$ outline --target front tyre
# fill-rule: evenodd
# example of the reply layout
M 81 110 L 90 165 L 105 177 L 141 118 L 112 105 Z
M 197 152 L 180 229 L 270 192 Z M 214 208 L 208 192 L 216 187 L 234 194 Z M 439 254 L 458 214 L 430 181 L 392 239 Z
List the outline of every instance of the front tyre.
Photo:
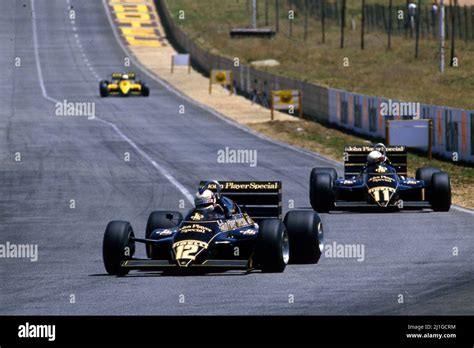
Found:
M 289 211 L 284 218 L 284 222 L 288 232 L 290 245 L 290 261 L 293 263 L 317 263 L 320 259 L 323 248 L 324 237 L 322 221 L 320 217 L 316 212 L 307 210 L 297 210 L 293 211 Z
M 133 230 L 129 222 L 121 221 L 110 221 L 106 228 L 103 241 L 103 259 L 106 271 L 112 275 L 125 275 L 129 271 L 121 267 L 121 263 L 127 259 L 131 259 L 135 251 L 135 244 L 133 240 L 134 236 Z
M 310 180 L 310 202 L 313 209 L 318 212 L 327 212 L 334 207 L 333 181 L 329 173 L 311 173 Z
M 431 189 L 430 202 L 433 210 L 440 212 L 445 212 L 449 211 L 451 204 L 451 192 L 450 179 L 448 174 L 444 172 L 434 173 L 431 180 L 431 184 L 430 191 Z
M 148 86 L 146 84 L 142 84 L 141 88 L 141 92 L 142 96 L 147 97 L 150 95 L 150 91 Z
M 263 220 L 260 224 L 256 252 L 256 259 L 259 266 L 263 272 L 270 273 L 274 273 L 283 272 L 289 260 L 289 240 L 287 231 L 285 225 L 279 219 L 270 219 L 268 220 Z
M 102 97 L 107 97 L 109 93 L 108 92 L 108 82 L 106 81 L 100 81 L 99 88 L 101 98 Z

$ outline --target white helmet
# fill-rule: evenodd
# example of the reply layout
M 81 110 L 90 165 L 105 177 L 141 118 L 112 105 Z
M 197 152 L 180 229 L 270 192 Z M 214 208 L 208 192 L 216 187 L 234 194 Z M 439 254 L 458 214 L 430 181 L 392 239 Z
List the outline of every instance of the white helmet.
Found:
M 123 80 L 128 80 L 129 78 L 128 74 L 123 74 L 122 77 Z
M 212 211 L 216 202 L 216 198 L 214 193 L 210 190 L 206 189 L 202 193 L 198 191 L 195 196 L 194 202 L 195 204 L 196 209 L 203 211 Z
M 381 152 L 377 151 L 372 151 L 368 154 L 367 159 L 368 166 L 369 165 L 386 161 L 385 160 L 385 157 Z

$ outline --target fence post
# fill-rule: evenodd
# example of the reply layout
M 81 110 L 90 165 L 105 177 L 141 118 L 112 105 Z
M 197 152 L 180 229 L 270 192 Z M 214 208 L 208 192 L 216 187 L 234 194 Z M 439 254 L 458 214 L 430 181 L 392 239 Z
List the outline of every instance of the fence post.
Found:
M 415 58 L 418 58 L 419 50 L 419 43 L 420 29 L 420 25 L 421 7 L 421 0 L 418 0 L 418 4 L 415 15 L 416 17 L 416 34 L 415 53 Z
M 304 41 L 308 40 L 307 39 L 308 21 L 308 10 L 309 12 L 308 5 L 308 0 L 305 0 L 304 3 L 305 8 L 304 23 Z
M 432 143 L 433 125 L 433 120 L 431 119 L 429 119 L 428 136 L 428 159 L 431 160 L 432 160 Z
M 269 22 L 268 14 L 269 6 L 269 0 L 265 0 L 265 25 L 268 26 Z
M 342 4 L 341 15 L 341 37 L 340 48 L 342 49 L 344 46 L 344 38 L 345 20 L 346 2 L 346 0 L 343 0 Z
M 270 92 L 271 100 L 271 119 L 273 122 L 274 118 L 274 96 L 273 91 Z
M 446 39 L 449 39 L 450 37 L 450 29 L 449 20 L 449 16 L 451 12 L 451 10 L 450 6 L 445 6 L 445 35 Z M 449 0 L 450 2 L 451 5 L 451 0 Z
M 457 0 L 455 0 L 456 13 L 457 17 L 458 27 L 458 38 L 461 39 L 462 39 L 463 35 L 462 30 L 462 22 L 461 13 L 461 9 Z
M 388 50 L 392 49 L 391 48 L 391 43 L 392 25 L 392 10 L 393 0 L 390 0 L 389 3 L 389 12 L 388 17 L 389 15 L 388 24 Z
M 452 6 L 452 0 L 450 0 L 450 4 L 451 26 L 451 51 L 450 62 L 450 66 L 453 67 L 454 58 L 455 54 L 455 10 Z
M 474 41 L 474 6 L 470 6 L 471 20 L 471 39 L 473 39 Z
M 279 30 L 279 0 L 275 0 L 275 18 L 276 24 L 275 29 L 277 33 Z
M 326 5 L 325 0 L 322 0 L 321 11 L 321 16 L 322 34 L 322 42 L 324 45 L 325 41 L 325 7 Z
M 288 31 L 289 37 L 292 37 L 293 29 L 293 21 L 288 14 L 288 22 L 289 26 L 288 27 Z M 290 9 L 291 10 L 292 10 L 291 6 Z
M 440 48 L 439 57 L 439 70 L 442 74 L 443 73 L 445 69 L 445 21 L 444 19 L 445 15 L 445 11 L 444 0 L 440 0 L 440 2 L 438 12 L 438 17 L 439 27 L 438 31 L 439 41 L 439 50 Z
M 409 4 L 409 0 L 407 0 L 406 3 L 405 14 L 406 12 L 405 21 L 405 37 L 407 40 L 408 36 L 408 28 L 410 25 L 410 17 L 408 9 Z
M 397 26 L 397 31 L 399 35 L 401 30 L 400 20 L 398 18 L 398 14 L 400 10 L 399 6 L 396 6 L 396 10 Z
M 362 10 L 361 27 L 361 50 L 364 50 L 365 46 L 364 38 L 365 26 L 365 8 L 366 10 L 365 4 L 365 0 L 362 0 Z
M 429 39 L 431 32 L 430 19 L 428 7 L 425 6 L 425 23 L 427 31 L 427 36 Z
M 464 5 L 464 18 L 465 30 L 464 37 L 466 43 L 468 41 L 469 33 L 468 20 L 468 16 L 467 5 Z

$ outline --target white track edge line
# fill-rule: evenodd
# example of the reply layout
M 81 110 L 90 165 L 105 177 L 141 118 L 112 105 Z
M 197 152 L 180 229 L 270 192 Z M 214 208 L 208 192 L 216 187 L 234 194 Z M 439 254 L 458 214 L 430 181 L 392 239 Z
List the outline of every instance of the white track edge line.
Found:
M 133 141 L 128 137 L 114 124 L 96 117 L 94 119 L 112 127 L 117 134 L 131 146 L 146 160 L 156 169 L 172 184 L 181 192 L 191 204 L 193 201 L 193 197 L 189 191 L 162 166 L 155 161 Z M 48 95 L 45 87 L 42 70 L 40 62 L 38 44 L 36 21 L 34 18 L 32 23 L 33 31 L 33 39 L 35 58 L 39 82 L 43 97 L 48 100 L 55 103 L 60 103 L 59 101 L 49 96 Z M 31 0 L 31 8 L 34 13 L 35 10 L 35 0 Z

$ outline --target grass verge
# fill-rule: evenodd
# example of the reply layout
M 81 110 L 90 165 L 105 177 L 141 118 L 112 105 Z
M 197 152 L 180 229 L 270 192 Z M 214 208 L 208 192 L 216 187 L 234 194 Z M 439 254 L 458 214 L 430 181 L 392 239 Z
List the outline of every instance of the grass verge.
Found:
M 387 35 L 382 32 L 367 33 L 365 39 L 365 50 L 360 50 L 360 21 L 356 20 L 356 30 L 351 30 L 349 16 L 345 36 L 345 47 L 340 49 L 340 28 L 328 22 L 326 30 L 326 43 L 321 43 L 321 23 L 310 17 L 308 24 L 307 41 L 304 40 L 304 15 L 297 10 L 290 35 L 287 1 L 280 0 L 279 32 L 273 40 L 259 39 L 231 39 L 228 31 L 233 28 L 249 26 L 251 17 L 246 0 L 167 0 L 166 3 L 176 22 L 186 33 L 202 47 L 221 55 L 233 58 L 237 56 L 242 64 L 257 60 L 277 59 L 281 66 L 264 69 L 275 74 L 360 93 L 423 103 L 473 109 L 472 87 L 474 83 L 474 41 L 456 40 L 456 51 L 459 67 L 453 68 L 449 67 L 450 52 L 448 40 L 446 44 L 446 60 L 447 68 L 444 74 L 439 74 L 437 57 L 438 47 L 437 41 L 425 33 L 420 41 L 418 60 L 414 58 L 415 50 L 415 39 L 405 38 L 404 34 L 392 36 L 392 50 L 387 50 Z M 274 1 L 269 1 L 269 26 L 275 27 L 275 12 Z M 265 1 L 259 1 L 259 26 L 265 26 L 264 7 Z M 350 1 L 349 10 L 354 10 L 360 2 Z M 178 19 L 177 15 L 181 9 L 185 11 L 185 19 Z M 344 58 L 349 58 L 349 66 L 343 66 Z M 399 24 L 393 23 L 395 32 Z

